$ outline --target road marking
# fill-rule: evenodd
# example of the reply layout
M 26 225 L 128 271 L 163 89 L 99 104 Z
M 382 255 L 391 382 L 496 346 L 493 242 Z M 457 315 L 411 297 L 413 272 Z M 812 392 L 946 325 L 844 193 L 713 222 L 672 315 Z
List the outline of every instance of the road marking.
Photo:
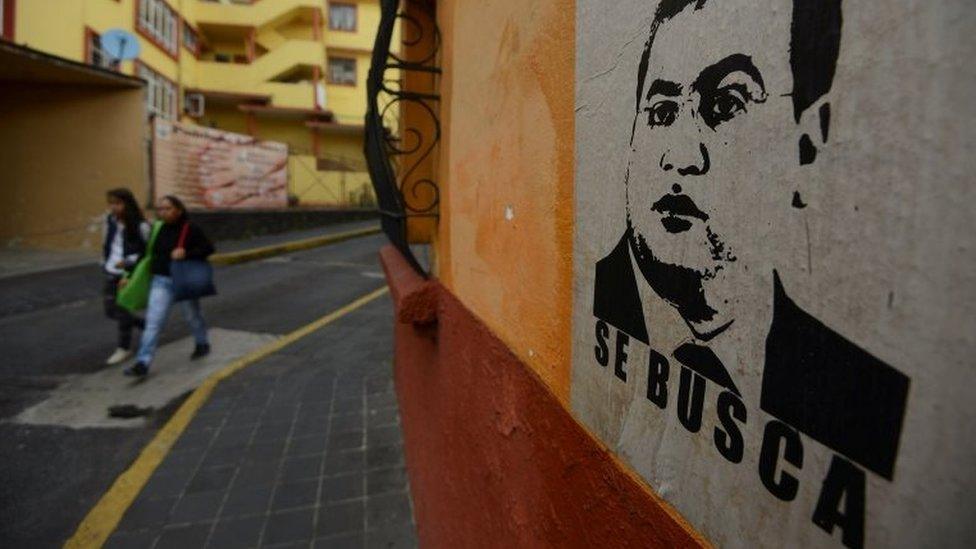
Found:
M 270 257 L 292 252 L 315 248 L 348 240 L 359 237 L 377 234 L 382 230 L 379 226 L 314 237 L 240 251 L 214 254 L 209 257 L 210 262 L 217 265 L 231 265 Z
M 101 547 L 115 529 L 122 517 L 199 409 L 206 401 L 220 382 L 253 363 L 265 358 L 323 327 L 362 307 L 387 293 L 389 289 L 384 286 L 336 310 L 229 364 L 206 379 L 186 400 L 163 427 L 147 445 L 132 465 L 120 475 L 109 489 L 89 512 L 70 539 L 64 544 L 67 549 Z

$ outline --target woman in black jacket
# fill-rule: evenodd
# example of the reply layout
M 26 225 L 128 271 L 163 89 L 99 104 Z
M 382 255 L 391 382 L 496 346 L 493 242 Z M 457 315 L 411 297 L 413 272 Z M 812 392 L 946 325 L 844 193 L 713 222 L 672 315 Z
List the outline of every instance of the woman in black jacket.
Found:
M 163 223 L 154 243 L 151 263 L 152 279 L 146 316 L 146 326 L 142 335 L 136 363 L 125 371 L 126 375 L 146 376 L 158 344 L 159 336 L 165 324 L 174 296 L 170 267 L 172 262 L 187 259 L 205 259 L 214 252 L 214 247 L 200 228 L 189 221 L 185 205 L 175 196 L 167 195 L 157 202 L 157 214 Z M 198 299 L 182 301 L 184 315 L 191 328 L 195 341 L 195 347 L 190 359 L 196 359 L 207 355 L 210 351 L 206 325 L 201 313 Z
M 116 321 L 118 326 L 118 341 L 116 349 L 106 362 L 109 365 L 119 364 L 131 356 L 131 344 L 133 328 L 144 328 L 144 321 L 116 304 L 116 298 L 119 282 L 136 264 L 145 252 L 150 232 L 150 226 L 146 221 L 131 191 L 123 187 L 107 191 L 107 202 L 110 210 L 106 217 L 102 262 L 104 275 L 103 294 L 103 303 L 106 316 Z

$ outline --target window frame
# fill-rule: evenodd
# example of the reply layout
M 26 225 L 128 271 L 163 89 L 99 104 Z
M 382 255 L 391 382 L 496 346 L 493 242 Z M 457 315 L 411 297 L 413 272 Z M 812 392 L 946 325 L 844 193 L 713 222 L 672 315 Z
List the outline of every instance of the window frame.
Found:
M 153 44 L 174 60 L 178 60 L 182 42 L 181 25 L 182 18 L 175 8 L 171 6 L 167 0 L 134 0 L 134 26 L 138 34 Z
M 114 69 L 111 65 L 104 62 L 106 55 L 102 49 L 100 42 L 101 34 L 90 27 L 84 26 L 84 43 L 83 47 L 84 57 L 84 63 L 103 68 L 107 68 Z M 96 62 L 94 57 L 96 53 L 94 43 L 95 38 L 99 41 L 97 54 L 102 57 L 103 61 L 99 63 Z
M 202 52 L 202 48 L 200 36 L 200 32 L 192 26 L 189 22 L 182 18 L 181 19 L 181 23 L 182 23 L 180 40 L 181 46 L 191 53 L 198 60 Z M 186 43 L 187 36 L 190 36 L 190 33 L 186 33 L 187 29 L 191 32 L 194 39 L 195 49 L 191 49 Z
M 327 69 L 326 80 L 328 84 L 332 85 L 356 87 L 358 84 L 358 59 L 352 56 L 330 55 L 327 58 Z M 348 61 L 352 61 L 352 82 L 336 81 L 333 77 L 332 65 L 334 60 Z
M 178 84 L 140 59 L 135 59 L 134 64 L 135 75 L 147 82 L 145 103 L 148 114 L 152 114 L 168 120 L 178 120 L 180 112 L 180 90 Z M 165 96 L 158 95 L 157 90 L 162 84 Z M 171 113 L 166 110 L 167 106 L 171 108 Z M 150 78 L 146 78 L 145 73 L 149 73 Z
M 328 11 L 327 15 L 328 19 L 328 30 L 338 32 L 345 32 L 354 33 L 358 32 L 358 4 L 347 2 L 334 2 L 330 1 L 328 4 Z M 339 28 L 333 26 L 332 9 L 334 7 L 338 7 L 351 8 L 353 13 L 353 25 L 352 29 Z

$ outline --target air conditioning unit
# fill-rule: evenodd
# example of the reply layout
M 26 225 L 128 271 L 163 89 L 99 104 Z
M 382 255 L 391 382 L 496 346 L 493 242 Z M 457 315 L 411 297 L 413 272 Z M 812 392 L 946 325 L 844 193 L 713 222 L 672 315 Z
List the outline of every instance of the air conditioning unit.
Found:
M 185 93 L 184 109 L 186 114 L 191 117 L 197 118 L 203 116 L 205 111 L 205 98 L 203 94 L 197 93 Z

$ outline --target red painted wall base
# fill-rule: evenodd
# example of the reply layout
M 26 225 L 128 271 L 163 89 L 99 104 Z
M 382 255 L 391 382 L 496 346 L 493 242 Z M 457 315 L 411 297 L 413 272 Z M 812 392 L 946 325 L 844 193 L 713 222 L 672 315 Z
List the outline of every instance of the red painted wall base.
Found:
M 518 360 L 461 302 L 436 281 L 425 281 L 413 272 L 397 250 L 389 245 L 380 253 L 396 305 L 395 377 L 403 425 L 406 457 L 420 541 L 423 547 L 697 547 L 706 543 L 670 509 L 621 467 L 620 463 L 579 425 L 527 365 Z

